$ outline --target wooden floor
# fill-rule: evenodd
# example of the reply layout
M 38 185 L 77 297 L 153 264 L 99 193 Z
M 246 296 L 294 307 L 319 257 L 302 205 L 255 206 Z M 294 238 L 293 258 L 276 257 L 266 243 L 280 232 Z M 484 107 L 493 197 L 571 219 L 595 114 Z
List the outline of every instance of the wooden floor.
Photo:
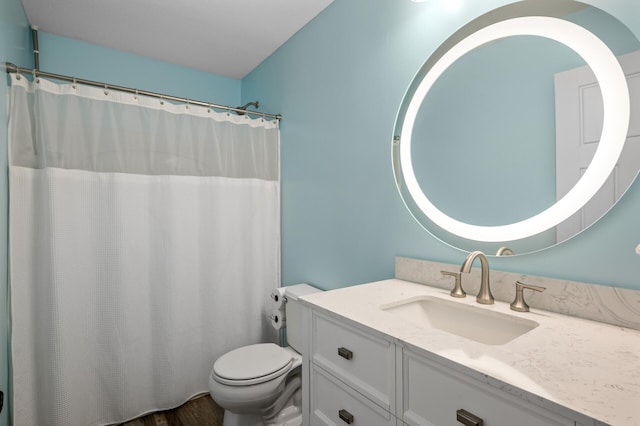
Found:
M 175 409 L 151 414 L 125 423 L 121 426 L 222 426 L 224 410 L 213 401 L 209 395 L 205 395 L 189 401 L 183 405 Z

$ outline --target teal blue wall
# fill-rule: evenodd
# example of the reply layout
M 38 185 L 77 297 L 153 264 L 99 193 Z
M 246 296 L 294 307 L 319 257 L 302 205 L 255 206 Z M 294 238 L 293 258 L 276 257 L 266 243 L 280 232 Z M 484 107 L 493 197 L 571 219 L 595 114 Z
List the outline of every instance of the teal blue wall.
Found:
M 282 112 L 282 269 L 283 285 L 309 281 L 326 289 L 393 277 L 395 255 L 462 264 L 465 254 L 442 243 L 424 231 L 405 209 L 396 189 L 392 172 L 390 144 L 396 113 L 405 90 L 426 57 L 453 32 L 478 15 L 511 2 L 507 0 L 459 1 L 462 7 L 454 10 L 452 1 L 432 0 L 422 3 L 398 0 L 337 0 L 243 80 L 243 99 L 259 99 L 264 110 Z M 640 182 L 636 182 L 627 194 L 604 219 L 574 239 L 542 252 L 512 258 L 491 260 L 492 268 L 608 285 L 640 289 L 640 258 L 633 252 L 640 239 Z M 591 0 L 587 2 L 616 16 L 636 34 L 640 35 L 640 11 L 635 0 L 615 1 Z
M 40 68 L 49 72 L 119 85 L 197 100 L 208 101 L 219 104 L 235 106 L 240 103 L 241 89 L 241 81 L 137 55 L 95 45 L 39 31 Z
M 8 372 L 9 367 L 8 354 L 8 327 L 9 323 L 7 297 L 7 251 L 8 201 L 7 158 L 7 106 L 8 80 L 5 74 L 5 62 L 11 62 L 30 67 L 32 66 L 32 55 L 28 47 L 30 43 L 30 33 L 27 20 L 21 4 L 19 0 L 0 0 L 0 74 L 0 137 L 0 199 L 0 390 L 5 391 L 5 405 L 0 416 L 0 426 L 9 425 Z

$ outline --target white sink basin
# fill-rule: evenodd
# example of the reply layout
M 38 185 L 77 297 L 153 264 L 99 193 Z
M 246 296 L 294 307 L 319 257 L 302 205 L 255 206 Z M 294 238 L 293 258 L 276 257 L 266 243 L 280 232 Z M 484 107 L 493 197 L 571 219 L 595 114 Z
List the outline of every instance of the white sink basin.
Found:
M 380 306 L 381 309 L 407 321 L 422 326 L 431 327 L 487 345 L 501 345 L 505 344 L 537 327 L 538 323 L 532 320 L 524 319 L 518 317 L 460 303 L 427 296 L 412 298 Z

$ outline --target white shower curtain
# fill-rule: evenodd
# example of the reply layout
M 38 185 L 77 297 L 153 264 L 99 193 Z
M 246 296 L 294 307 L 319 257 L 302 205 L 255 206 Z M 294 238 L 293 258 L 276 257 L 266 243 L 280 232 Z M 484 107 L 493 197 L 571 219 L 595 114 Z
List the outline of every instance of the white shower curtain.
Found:
M 276 338 L 267 317 L 268 292 L 279 285 L 279 131 L 276 122 L 216 112 L 207 109 L 77 85 L 60 85 L 40 79 L 35 82 L 13 75 L 10 114 L 10 276 L 13 419 L 15 425 L 101 425 L 121 422 L 151 411 L 173 407 L 204 391 L 214 359 L 234 347 Z

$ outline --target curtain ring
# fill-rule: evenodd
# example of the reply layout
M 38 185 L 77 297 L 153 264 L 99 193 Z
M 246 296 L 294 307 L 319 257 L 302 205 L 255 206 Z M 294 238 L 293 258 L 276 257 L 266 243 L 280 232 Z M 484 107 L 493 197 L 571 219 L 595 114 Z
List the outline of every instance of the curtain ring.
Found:
M 160 95 L 160 105 L 164 105 L 164 100 L 162 95 Z
M 211 113 L 212 104 L 209 104 L 208 106 L 207 113 Z
M 134 101 L 135 99 L 137 102 L 138 98 L 138 89 L 135 89 Z
M 190 100 L 188 99 L 186 100 L 186 104 L 185 106 L 186 110 L 189 110 L 189 106 Z
M 104 94 L 107 95 L 109 94 L 108 87 L 108 86 L 105 82 L 104 85 Z
M 76 84 L 77 82 L 75 77 L 73 77 L 72 80 L 72 87 L 75 91 L 76 88 Z

